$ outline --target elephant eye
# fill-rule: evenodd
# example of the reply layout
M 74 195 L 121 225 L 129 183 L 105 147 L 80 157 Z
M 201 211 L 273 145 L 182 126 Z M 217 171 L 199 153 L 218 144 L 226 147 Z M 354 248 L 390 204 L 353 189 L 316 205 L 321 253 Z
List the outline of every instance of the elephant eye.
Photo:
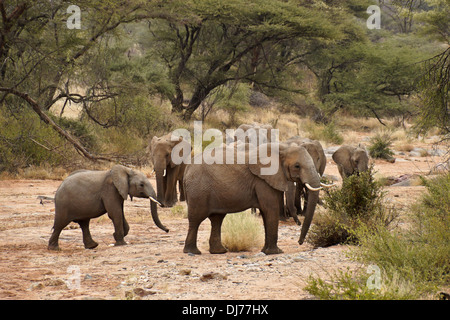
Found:
M 295 168 L 300 169 L 300 166 L 297 162 L 295 165 Z
M 144 187 L 144 183 L 142 181 L 140 184 L 140 187 Z

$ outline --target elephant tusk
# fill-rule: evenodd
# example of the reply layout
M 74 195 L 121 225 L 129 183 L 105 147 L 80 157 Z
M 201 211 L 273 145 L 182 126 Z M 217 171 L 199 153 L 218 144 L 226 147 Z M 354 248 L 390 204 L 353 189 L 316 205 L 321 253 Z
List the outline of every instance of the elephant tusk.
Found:
M 162 208 L 162 204 L 154 198 L 150 196 L 149 195 L 150 200 L 151 200 L 156 203 L 160 205 Z
M 309 190 L 314 191 L 318 191 L 322 189 L 322 187 L 314 188 L 307 183 L 305 183 L 305 185 Z
M 163 174 L 164 178 L 166 175 L 166 170 L 164 169 Z
M 330 184 L 326 184 L 321 182 L 320 185 L 325 188 L 329 188 L 335 185 L 334 183 Z

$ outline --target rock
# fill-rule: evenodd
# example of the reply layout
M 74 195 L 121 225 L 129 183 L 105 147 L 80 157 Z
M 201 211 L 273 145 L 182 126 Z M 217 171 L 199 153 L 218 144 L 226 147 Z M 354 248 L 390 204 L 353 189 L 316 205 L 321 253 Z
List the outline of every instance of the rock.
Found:
M 183 269 L 179 271 L 179 274 L 182 275 L 190 275 L 191 273 L 191 269 Z
M 409 153 L 410 156 L 417 157 L 421 157 L 428 156 L 428 151 L 426 149 L 422 148 L 415 147 L 417 148 L 413 148 Z
M 334 154 L 334 152 L 336 152 L 340 147 L 341 146 L 337 146 L 333 147 L 329 147 L 324 150 L 324 153 L 327 154 Z
M 31 292 L 32 291 L 36 290 L 40 290 L 44 288 L 44 285 L 40 282 L 36 283 L 32 283 L 30 287 Z
M 421 153 L 416 151 L 410 151 L 409 154 L 409 156 L 414 157 L 421 157 Z
M 62 280 L 60 279 L 47 279 L 44 281 L 44 285 L 47 286 L 59 286 L 67 284 Z
M 208 273 L 204 273 L 200 278 L 200 280 L 204 282 L 207 281 L 216 279 L 221 280 L 226 280 L 227 278 L 227 276 L 216 272 L 206 272 Z
M 432 149 L 427 151 L 429 155 L 434 156 L 444 156 L 447 152 L 446 150 L 438 149 Z
M 149 295 L 153 295 L 157 293 L 155 291 L 147 290 L 146 290 L 142 288 L 134 288 L 133 290 L 133 294 L 140 297 L 144 297 Z
M 409 179 L 402 181 L 391 185 L 392 187 L 407 186 L 411 186 L 411 180 Z

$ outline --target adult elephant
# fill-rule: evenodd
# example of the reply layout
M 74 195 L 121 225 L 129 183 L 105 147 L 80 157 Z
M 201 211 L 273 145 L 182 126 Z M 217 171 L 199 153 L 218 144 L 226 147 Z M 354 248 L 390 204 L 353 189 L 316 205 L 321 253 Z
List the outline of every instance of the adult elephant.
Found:
M 365 148 L 361 144 L 356 147 L 348 145 L 343 145 L 333 153 L 332 158 L 337 165 L 340 174 L 343 180 L 351 175 L 360 173 L 368 170 L 369 158 L 368 154 Z
M 308 200 L 309 189 L 306 188 L 304 184 L 299 183 L 289 182 L 288 185 L 288 190 L 285 195 L 286 197 L 286 209 L 283 213 L 282 219 L 286 219 L 286 213 L 293 218 L 296 223 L 300 224 L 297 215 L 300 214 L 305 214 L 306 204 Z M 288 144 L 293 144 L 304 147 L 310 155 L 314 163 L 317 172 L 321 177 L 325 171 L 326 163 L 326 157 L 323 148 L 319 141 L 297 136 L 289 138 L 286 142 Z M 305 205 L 302 211 L 301 200 L 303 196 Z M 327 187 L 329 186 L 321 183 L 321 186 Z
M 299 243 L 303 243 L 312 220 L 318 199 L 320 187 L 320 181 L 313 162 L 305 148 L 283 144 L 272 143 L 262 145 L 246 153 L 249 158 L 242 164 L 214 164 L 191 164 L 187 166 L 184 178 L 184 184 L 188 209 L 189 227 L 184 248 L 185 253 L 201 254 L 197 246 L 197 234 L 199 226 L 206 218 L 210 219 L 212 228 L 209 241 L 210 253 L 225 253 L 226 251 L 221 242 L 221 225 L 226 214 L 240 212 L 249 208 L 259 208 L 263 219 L 265 230 L 265 244 L 261 251 L 267 254 L 275 254 L 283 252 L 277 246 L 279 214 L 283 208 L 283 193 L 287 191 L 289 181 L 302 183 L 314 190 L 310 196 L 304 222 L 301 231 Z M 256 153 L 261 151 L 263 147 L 270 150 L 270 161 L 259 159 L 255 163 L 247 160 L 256 157 Z M 277 161 L 278 165 L 272 174 L 263 171 Z
M 242 124 L 237 128 L 243 130 L 244 133 L 248 133 L 240 140 L 240 137 L 236 137 L 237 140 L 255 145 L 260 145 L 264 143 L 268 143 L 272 142 L 273 128 L 270 124 L 261 124 L 255 123 L 251 124 Z M 248 134 L 252 130 L 257 135 L 253 136 Z M 278 141 L 273 141 L 274 143 Z
M 178 181 L 180 197 L 180 201 L 185 201 L 182 181 L 185 169 L 185 163 L 175 164 L 172 160 L 172 150 L 179 144 L 186 144 L 188 148 L 183 148 L 180 150 L 192 150 L 189 142 L 180 137 L 173 141 L 171 139 L 172 134 L 170 132 L 169 134 L 159 137 L 154 136 L 150 143 L 150 155 L 156 176 L 157 190 L 157 200 L 165 207 L 173 207 L 177 201 L 177 194 L 176 187 Z
M 53 231 L 48 244 L 48 250 L 59 250 L 58 241 L 61 231 L 72 221 L 77 222 L 82 229 L 84 246 L 88 249 L 96 248 L 98 244 L 92 239 L 89 228 L 90 219 L 98 217 L 107 212 L 109 217 L 113 222 L 115 231 L 114 233 L 115 245 L 125 245 L 124 237 L 128 234 L 129 226 L 124 216 L 123 203 L 129 197 L 150 198 L 151 214 L 156 225 L 164 231 L 169 231 L 160 221 L 157 213 L 156 194 L 150 182 L 144 174 L 121 165 L 115 165 L 111 170 L 103 171 L 96 171 L 82 170 L 76 171 L 67 177 L 58 188 L 55 197 L 55 215 Z

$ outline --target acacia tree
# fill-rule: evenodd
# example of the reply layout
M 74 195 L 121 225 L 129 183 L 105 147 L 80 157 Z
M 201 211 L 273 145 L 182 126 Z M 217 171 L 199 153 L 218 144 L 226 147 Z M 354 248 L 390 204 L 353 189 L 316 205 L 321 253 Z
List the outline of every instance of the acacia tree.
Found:
M 0 104 L 5 105 L 10 112 L 30 106 L 43 122 L 49 125 L 74 146 L 77 151 L 87 158 L 94 160 L 110 158 L 94 155 L 88 150 L 74 137 L 57 123 L 47 112 L 55 103 L 62 99 L 79 102 L 86 101 L 93 101 L 112 98 L 117 95 L 102 83 L 98 83 L 85 94 L 71 92 L 71 84 L 76 83 L 79 70 L 83 68 L 82 58 L 89 54 L 102 38 L 111 33 L 121 24 L 142 18 L 141 1 L 130 1 L 126 3 L 110 1 L 100 3 L 89 0 L 84 0 L 77 3 L 81 9 L 82 15 L 82 28 L 72 30 L 67 28 L 66 19 L 71 15 L 66 12 L 71 2 L 67 1 L 25 1 L 18 3 L 8 3 L 0 0 L 0 12 L 1 16 L 0 33 Z
M 450 114 L 449 101 L 450 79 L 450 23 L 448 18 L 450 14 L 450 5 L 448 1 L 442 0 L 428 0 L 431 10 L 421 12 L 417 18 L 424 23 L 423 27 L 421 31 L 425 36 L 433 38 L 440 42 L 443 49 L 440 53 L 431 58 L 424 61 L 423 66 L 423 76 L 420 82 L 421 92 L 421 97 L 424 105 L 419 111 L 419 120 L 417 126 L 420 131 L 426 131 L 432 127 L 436 126 L 441 129 L 448 139 L 450 139 Z
M 160 19 L 150 27 L 150 35 L 154 44 L 152 50 L 167 67 L 169 78 L 173 85 L 173 91 L 164 93 L 172 105 L 172 111 L 179 114 L 186 120 L 190 119 L 202 102 L 214 89 L 231 81 L 245 81 L 257 85 L 261 88 L 276 88 L 282 90 L 296 90 L 296 88 L 286 88 L 282 80 L 283 68 L 292 64 L 298 55 L 291 50 L 298 47 L 300 43 L 316 39 L 332 41 L 341 37 L 342 11 L 336 11 L 322 2 L 318 3 L 262 0 L 254 1 L 232 0 L 234 1 L 176 1 L 170 2 L 171 9 L 179 14 L 175 17 Z M 267 54 L 271 52 L 277 51 L 277 54 Z

